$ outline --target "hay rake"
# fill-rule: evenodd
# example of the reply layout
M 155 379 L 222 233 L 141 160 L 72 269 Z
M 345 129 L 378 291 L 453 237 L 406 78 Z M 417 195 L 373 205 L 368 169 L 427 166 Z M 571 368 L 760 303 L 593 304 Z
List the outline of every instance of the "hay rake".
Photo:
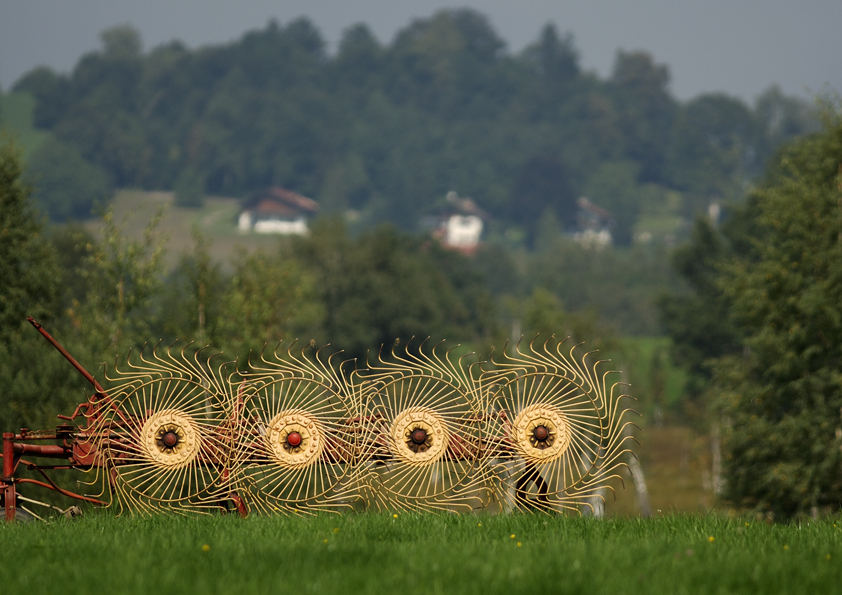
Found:
M 160 346 L 133 357 L 106 375 L 106 389 L 33 319 L 29 321 L 91 383 L 95 392 L 52 432 L 4 433 L 0 488 L 6 520 L 13 520 L 26 503 L 39 503 L 19 495 L 19 486 L 37 485 L 71 498 L 133 514 L 171 513 L 190 514 L 227 510 L 245 514 L 308 514 L 363 509 L 398 511 L 523 510 L 582 513 L 610 490 L 625 463 L 633 438 L 621 388 L 603 363 L 577 345 L 550 339 L 480 363 L 437 345 L 422 344 L 381 353 L 372 363 L 362 366 L 331 353 L 286 347 L 262 354 L 239 371 L 218 354 L 192 345 Z M 69 469 L 86 472 L 89 493 L 83 494 L 60 488 L 50 476 L 54 471 Z M 20 466 L 40 474 L 41 480 L 17 475 Z M 56 464 L 34 463 L 33 458 L 61 460 Z

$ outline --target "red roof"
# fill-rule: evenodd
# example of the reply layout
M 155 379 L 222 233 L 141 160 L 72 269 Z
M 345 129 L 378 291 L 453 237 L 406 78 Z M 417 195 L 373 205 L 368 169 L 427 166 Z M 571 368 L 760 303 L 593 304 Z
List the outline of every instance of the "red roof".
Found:
M 258 194 L 255 206 L 253 208 L 254 212 L 260 214 L 268 214 L 284 216 L 291 216 L 299 214 L 314 214 L 318 212 L 319 206 L 317 202 L 309 198 L 287 189 L 280 187 L 271 187 Z

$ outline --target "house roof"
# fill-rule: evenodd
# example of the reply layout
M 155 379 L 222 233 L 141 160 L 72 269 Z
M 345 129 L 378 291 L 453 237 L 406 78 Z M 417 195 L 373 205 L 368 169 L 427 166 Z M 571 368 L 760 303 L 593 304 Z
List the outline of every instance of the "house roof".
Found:
M 248 202 L 250 210 L 260 215 L 273 215 L 285 217 L 297 215 L 311 215 L 319 212 L 319 204 L 314 200 L 282 187 L 275 186 L 263 190 L 255 194 Z
M 480 208 L 472 198 L 466 197 L 460 197 L 455 191 L 450 191 L 446 196 L 447 207 L 446 212 L 447 215 L 473 215 L 483 219 L 488 219 L 488 215 L 484 210 Z
M 595 204 L 586 197 L 583 196 L 578 199 L 577 203 L 580 209 L 603 219 L 612 219 L 613 217 L 611 212 Z

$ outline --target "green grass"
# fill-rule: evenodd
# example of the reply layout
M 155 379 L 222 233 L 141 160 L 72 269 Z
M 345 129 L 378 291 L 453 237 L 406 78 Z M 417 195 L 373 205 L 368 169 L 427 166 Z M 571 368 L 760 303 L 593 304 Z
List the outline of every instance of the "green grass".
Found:
M 201 518 L 115 518 L 106 513 L 50 524 L 20 524 L 0 527 L 0 579 L 4 592 L 121 593 L 506 593 L 749 593 L 815 593 L 836 591 L 842 576 L 842 532 L 833 521 L 788 525 L 769 525 L 711 516 L 615 520 L 517 515 L 415 515 L 359 514 L 305 518 L 269 517 L 242 519 L 233 516 Z

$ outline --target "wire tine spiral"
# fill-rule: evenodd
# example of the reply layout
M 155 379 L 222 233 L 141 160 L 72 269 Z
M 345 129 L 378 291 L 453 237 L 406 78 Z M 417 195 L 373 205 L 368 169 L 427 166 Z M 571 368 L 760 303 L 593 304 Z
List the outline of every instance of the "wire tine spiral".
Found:
M 503 510 L 533 510 L 551 512 L 593 510 L 595 499 L 602 499 L 623 466 L 627 440 L 633 439 L 628 431 L 627 410 L 621 404 L 620 383 L 610 384 L 611 373 L 600 369 L 605 362 L 595 360 L 592 352 L 583 352 L 582 347 L 551 338 L 540 344 L 531 343 L 525 350 L 518 345 L 513 354 L 504 354 L 494 362 L 494 368 L 483 373 L 481 383 L 494 411 L 494 434 L 497 442 L 491 449 L 490 467 L 496 478 L 496 499 Z
M 359 444 L 359 398 L 346 379 L 345 365 L 322 351 L 309 355 L 291 347 L 260 356 L 242 376 L 239 392 L 241 403 L 233 482 L 250 509 L 262 513 L 310 514 L 322 511 L 336 512 L 349 509 L 361 500 L 361 483 L 358 472 Z
M 368 369 L 359 372 L 357 378 L 363 395 L 364 417 L 372 439 L 367 448 L 369 494 L 369 506 L 380 510 L 472 510 L 482 506 L 487 496 L 481 456 L 484 431 L 483 405 L 469 365 L 461 358 L 454 360 L 454 352 L 444 350 L 440 344 L 427 349 L 423 344 L 393 351 L 385 359 L 381 352 L 376 362 Z
M 180 347 L 157 346 L 149 353 L 138 353 L 107 376 L 107 405 L 86 431 L 87 439 L 98 458 L 101 477 L 111 504 L 121 512 L 142 514 L 169 511 L 182 514 L 204 512 L 219 505 L 218 498 L 232 451 L 232 433 L 229 426 L 230 389 L 224 373 L 224 362 L 215 367 L 216 357 L 188 344 Z

